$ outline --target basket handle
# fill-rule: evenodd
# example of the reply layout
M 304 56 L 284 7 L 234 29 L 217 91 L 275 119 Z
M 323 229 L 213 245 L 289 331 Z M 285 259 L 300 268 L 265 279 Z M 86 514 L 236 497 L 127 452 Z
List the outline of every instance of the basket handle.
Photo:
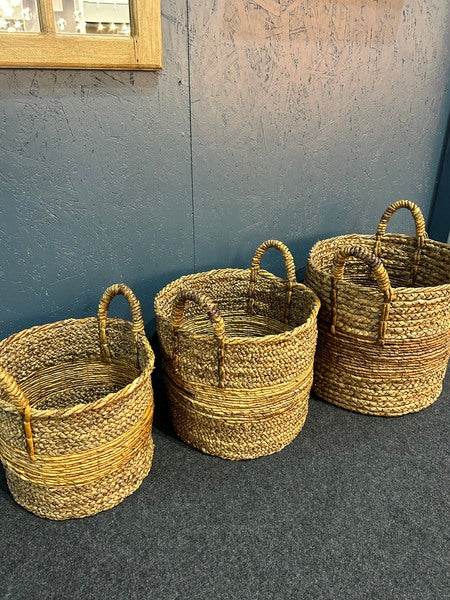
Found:
M 290 312 L 293 286 L 296 282 L 296 273 L 294 260 L 292 254 L 286 245 L 280 241 L 271 239 L 264 242 L 258 247 L 251 262 L 250 275 L 250 279 L 248 295 L 248 310 L 249 314 L 254 314 L 254 306 L 255 298 L 254 298 L 256 283 L 259 273 L 261 260 L 266 251 L 270 248 L 274 248 L 280 251 L 283 257 L 286 271 L 286 299 L 284 321 L 288 322 Z
M 384 293 L 384 300 L 381 317 L 378 330 L 378 342 L 383 345 L 389 316 L 390 304 L 394 297 L 394 293 L 390 283 L 389 276 L 380 259 L 374 254 L 365 248 L 357 245 L 341 247 L 336 253 L 334 257 L 332 272 L 332 319 L 330 331 L 333 335 L 336 333 L 337 309 L 338 283 L 343 280 L 346 261 L 350 256 L 361 260 L 366 263 L 371 270 L 378 284 L 379 289 Z
M 113 298 L 118 295 L 124 296 L 128 302 L 130 306 L 132 317 L 132 333 L 136 342 L 140 333 L 145 334 L 144 325 L 140 303 L 131 289 L 126 285 L 121 283 L 112 285 L 105 290 L 99 303 L 98 312 L 99 335 L 100 340 L 101 352 L 104 360 L 109 363 L 111 362 L 111 353 L 107 341 L 106 328 L 108 309 Z
M 184 316 L 185 306 L 188 301 L 194 302 L 200 306 L 207 314 L 213 326 L 215 336 L 219 344 L 219 360 L 218 373 L 219 387 L 224 387 L 224 350 L 226 334 L 224 321 L 217 306 L 206 296 L 193 290 L 182 289 L 177 295 L 174 301 L 172 310 L 173 344 L 173 360 L 175 368 L 178 366 L 180 357 L 179 333 L 184 323 Z
M 422 248 L 427 237 L 425 221 L 420 207 L 411 201 L 404 199 L 392 203 L 384 212 L 378 225 L 375 240 L 374 252 L 376 256 L 380 257 L 381 253 L 381 247 L 382 237 L 385 236 L 387 224 L 395 212 L 400 209 L 404 208 L 410 211 L 414 219 L 416 232 L 417 247 L 412 268 L 411 277 L 413 285 L 416 281 L 418 265 L 420 260 Z
M 36 461 L 34 446 L 33 434 L 31 427 L 31 406 L 29 401 L 15 379 L 8 373 L 0 367 L 0 386 L 15 403 L 23 418 L 23 423 L 28 453 L 31 460 Z

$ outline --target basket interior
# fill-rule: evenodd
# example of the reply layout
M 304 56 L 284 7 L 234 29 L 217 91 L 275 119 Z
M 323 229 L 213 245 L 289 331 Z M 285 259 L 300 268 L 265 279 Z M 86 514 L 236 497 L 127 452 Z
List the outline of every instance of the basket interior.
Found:
M 108 319 L 107 332 L 108 342 L 112 357 L 111 363 L 106 363 L 101 356 L 99 341 L 97 318 L 57 322 L 51 326 L 37 327 L 10 338 L 0 345 L 0 366 L 14 377 L 33 407 L 37 409 L 65 409 L 81 403 L 89 403 L 115 392 L 132 382 L 148 364 L 147 352 L 143 342 L 138 342 L 138 347 L 133 340 L 130 323 L 117 319 Z M 11 400 L 1 393 L 0 404 L 10 404 Z
M 21 387 L 29 400 L 32 407 L 40 410 L 62 408 L 68 408 L 81 403 L 86 404 L 94 401 L 107 395 L 118 391 L 133 381 L 139 374 L 139 370 L 130 362 L 126 360 L 114 360 L 110 365 L 94 358 L 65 363 L 61 363 L 35 372 L 22 381 Z
M 380 257 L 388 273 L 392 287 L 432 287 L 450 283 L 450 245 L 430 240 L 426 240 L 419 259 L 415 282 L 412 273 L 416 256 L 417 246 L 416 238 L 411 236 L 396 234 L 387 234 L 382 241 Z M 375 236 L 347 235 L 320 241 L 314 247 L 310 256 L 310 261 L 316 269 L 331 275 L 334 256 L 339 248 L 348 245 L 360 245 L 373 252 L 375 244 Z M 344 279 L 368 287 L 378 287 L 368 267 L 360 260 L 351 257 L 346 262 Z
M 266 335 L 278 334 L 292 329 L 290 325 L 280 321 L 257 315 L 249 315 L 245 312 L 241 313 L 235 313 L 221 312 L 224 319 L 226 332 L 228 337 L 262 337 Z M 184 328 L 195 334 L 211 334 L 211 324 L 208 318 L 203 315 L 197 315 L 187 319 L 184 325 Z
M 293 286 L 287 321 L 285 320 L 287 301 L 287 287 L 284 281 L 261 270 L 255 286 L 253 314 L 248 309 L 250 274 L 250 270 L 221 270 L 184 277 L 158 295 L 155 304 L 157 315 L 166 322 L 170 323 L 174 298 L 182 288 L 196 291 L 205 295 L 216 304 L 224 320 L 227 337 L 259 337 L 276 334 L 288 331 L 305 323 L 314 310 L 316 299 L 312 292 L 299 283 Z M 203 309 L 192 301 L 185 305 L 183 329 L 199 334 L 212 334 L 211 324 Z

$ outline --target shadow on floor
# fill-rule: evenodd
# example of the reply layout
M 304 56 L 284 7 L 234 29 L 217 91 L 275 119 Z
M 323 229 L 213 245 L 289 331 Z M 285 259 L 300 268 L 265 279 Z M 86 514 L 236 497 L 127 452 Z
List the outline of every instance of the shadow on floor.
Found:
M 162 363 L 162 354 L 157 335 L 155 332 L 150 339 L 150 343 L 155 354 L 155 368 L 152 374 L 152 379 L 155 407 L 153 426 L 161 432 L 172 437 L 176 438 L 171 420 L 167 396 L 165 388 Z

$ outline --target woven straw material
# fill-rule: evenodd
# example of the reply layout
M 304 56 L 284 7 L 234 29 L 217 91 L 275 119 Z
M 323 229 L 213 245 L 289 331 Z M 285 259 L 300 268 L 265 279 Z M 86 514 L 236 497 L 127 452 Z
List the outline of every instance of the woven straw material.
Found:
M 309 392 L 312 384 L 314 355 L 317 336 L 317 319 L 319 301 L 313 292 L 295 281 L 295 266 L 291 254 L 285 245 L 275 240 L 268 240 L 257 249 L 251 269 L 223 269 L 185 276 L 173 282 L 160 291 L 155 300 L 158 332 L 162 347 L 170 408 L 175 430 L 181 439 L 206 453 L 234 460 L 254 458 L 279 451 L 293 440 L 301 430 L 307 416 Z M 266 250 L 272 247 L 283 253 L 288 280 L 282 279 L 260 269 L 260 261 Z
M 0 457 L 5 467 L 9 488 L 16 501 L 30 511 L 42 517 L 61 519 L 85 517 L 113 507 L 138 488 L 150 469 L 153 455 L 151 432 L 153 409 L 153 395 L 150 375 L 154 364 L 154 355 L 146 338 L 139 303 L 129 288 L 121 283 L 107 289 L 100 302 L 98 318 L 71 319 L 29 329 L 13 335 L 0 344 Z M 112 298 L 118 294 L 125 295 L 132 309 L 133 322 L 107 318 L 107 311 Z
M 339 406 L 367 414 L 393 416 L 419 411 L 434 402 L 440 394 L 450 352 L 450 245 L 427 239 L 423 217 L 419 207 L 404 199 L 389 206 L 382 217 L 376 235 L 345 235 L 318 242 L 311 251 L 307 266 L 306 282 L 317 294 L 321 300 L 318 347 L 315 361 L 314 392 L 320 397 Z M 386 234 L 386 226 L 391 216 L 402 207 L 408 209 L 415 219 L 416 236 Z

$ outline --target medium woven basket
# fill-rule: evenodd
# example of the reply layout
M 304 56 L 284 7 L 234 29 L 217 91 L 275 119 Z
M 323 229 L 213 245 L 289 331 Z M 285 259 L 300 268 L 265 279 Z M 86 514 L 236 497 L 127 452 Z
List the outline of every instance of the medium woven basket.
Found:
M 440 394 L 449 356 L 450 340 L 450 246 L 427 238 L 423 216 L 418 206 L 408 200 L 401 200 L 388 207 L 381 218 L 376 235 L 346 235 L 318 242 L 311 251 L 305 280 L 321 299 L 318 346 L 315 365 L 314 391 L 320 397 L 339 406 L 367 414 L 393 416 L 419 411 L 434 402 Z M 385 233 L 387 224 L 394 212 L 402 208 L 408 209 L 415 219 L 416 236 Z
M 319 301 L 313 292 L 296 281 L 294 260 L 286 245 L 270 239 L 257 248 L 250 270 L 222 269 L 182 277 L 165 287 L 155 299 L 158 332 L 163 352 L 170 408 L 175 429 L 180 438 L 204 452 L 233 460 L 254 458 L 279 451 L 293 440 L 301 430 L 306 418 L 313 373 L 313 363 L 317 334 L 317 317 Z M 287 279 L 283 280 L 259 268 L 261 259 L 267 248 L 277 248 L 284 257 Z
M 29 329 L 11 336 L 0 344 L 0 457 L 5 469 L 9 487 L 16 501 L 27 509 L 42 517 L 61 519 L 85 517 L 113 507 L 138 488 L 150 469 L 153 453 L 151 430 L 153 411 L 153 395 L 150 375 L 154 364 L 154 356 L 146 337 L 139 303 L 131 290 L 122 283 L 107 288 L 100 302 L 97 318 L 71 319 Z M 116 294 L 124 295 L 131 307 L 133 324 L 121 319 L 106 318 L 109 304 Z

